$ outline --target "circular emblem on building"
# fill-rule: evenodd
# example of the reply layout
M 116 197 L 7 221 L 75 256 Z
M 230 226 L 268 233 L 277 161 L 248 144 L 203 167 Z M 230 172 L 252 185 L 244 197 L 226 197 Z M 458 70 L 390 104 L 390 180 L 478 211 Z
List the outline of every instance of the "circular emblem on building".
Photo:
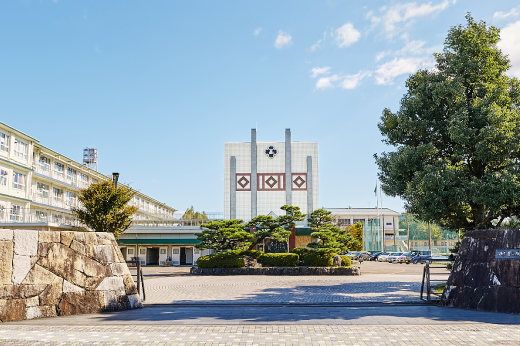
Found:
M 272 146 L 269 146 L 265 151 L 266 156 L 270 158 L 270 159 L 275 158 L 273 157 L 277 155 L 277 149 Z

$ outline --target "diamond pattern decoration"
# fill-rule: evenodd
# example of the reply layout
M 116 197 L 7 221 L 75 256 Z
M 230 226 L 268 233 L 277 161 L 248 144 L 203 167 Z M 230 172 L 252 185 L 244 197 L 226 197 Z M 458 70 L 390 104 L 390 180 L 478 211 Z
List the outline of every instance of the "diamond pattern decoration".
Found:
M 279 182 L 272 176 L 271 176 L 264 182 L 271 188 L 272 188 Z
M 246 187 L 249 183 L 249 181 L 244 175 L 239 181 L 238 179 L 238 183 L 242 188 L 246 188 Z
M 305 180 L 300 176 L 297 177 L 297 178 L 293 180 L 294 184 L 297 184 L 295 185 L 299 187 L 297 188 L 301 188 L 305 183 Z

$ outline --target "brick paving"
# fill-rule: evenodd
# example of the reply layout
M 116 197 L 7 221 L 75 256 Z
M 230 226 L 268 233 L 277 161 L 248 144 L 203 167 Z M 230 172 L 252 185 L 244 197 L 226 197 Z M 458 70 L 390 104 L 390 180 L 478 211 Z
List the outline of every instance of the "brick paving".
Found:
M 252 326 L 102 326 L 71 326 L 42 327 L 5 325 L 0 328 L 0 340 L 3 345 L 126 345 L 241 345 L 288 345 L 357 345 L 361 346 L 370 345 L 440 345 L 520 345 L 520 327 L 508 325 L 439 325 L 429 326 L 425 325 L 391 326 L 337 326 L 333 325 L 315 326 L 278 326 L 274 325 Z
M 387 275 L 369 274 L 360 276 L 186 276 L 146 279 L 146 304 L 269 304 L 276 303 L 280 304 L 355 303 L 374 303 L 419 302 L 420 284 L 420 277 L 408 275 Z

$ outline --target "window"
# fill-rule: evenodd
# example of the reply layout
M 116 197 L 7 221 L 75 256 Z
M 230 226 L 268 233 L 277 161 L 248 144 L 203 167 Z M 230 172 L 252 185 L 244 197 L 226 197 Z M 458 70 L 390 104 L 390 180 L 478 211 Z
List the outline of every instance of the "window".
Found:
M 42 172 L 50 172 L 50 159 L 44 156 L 40 156 L 39 158 L 39 162 L 38 163 Z
M 23 217 L 23 210 L 21 206 L 17 205 L 13 205 L 12 204 L 10 217 L 11 221 L 18 222 L 22 221 Z
M 49 196 L 49 185 L 38 182 L 37 183 L 37 192 L 39 197 L 44 198 L 48 198 Z
M 18 139 L 15 139 L 14 146 L 14 152 L 15 156 L 21 159 L 26 160 L 27 160 L 27 144 L 24 142 Z
M 81 172 L 80 177 L 82 184 L 87 185 L 88 183 L 88 176 L 86 174 L 82 173 Z
M 56 162 L 55 161 L 54 170 L 54 171 L 57 177 L 62 178 L 64 177 L 64 165 L 62 163 Z
M 0 132 L 0 150 L 7 152 L 9 152 L 9 136 L 4 133 Z
M 46 212 L 37 210 L 35 214 L 37 221 L 42 222 L 47 222 L 47 214 Z
M 134 249 L 132 248 L 128 248 L 127 252 L 128 250 L 128 255 L 133 255 L 134 253 Z
M 63 189 L 59 189 L 55 187 L 53 189 L 53 197 L 55 201 L 61 201 L 63 197 Z
M 353 224 L 355 224 L 359 222 L 363 223 L 364 221 L 365 223 L 365 219 L 353 219 Z
M 424 246 L 427 246 L 429 244 L 426 242 L 424 242 Z
M 68 191 L 66 193 L 66 200 L 69 205 L 74 205 L 76 200 L 76 196 L 75 193 Z
M 92 182 L 93 184 L 97 184 L 98 182 L 98 180 L 94 178 L 92 178 Z
M 7 180 L 8 172 L 7 170 L 2 168 L 1 170 L 0 168 L 0 186 L 6 186 L 7 184 Z
M 390 226 L 393 224 L 391 222 L 387 222 L 386 225 Z
M 13 173 L 14 179 L 13 184 L 13 188 L 20 190 L 25 190 L 25 175 L 14 171 Z
M 67 169 L 67 179 L 70 183 L 74 184 L 76 183 L 76 179 L 77 173 L 76 175 L 76 170 L 69 167 Z

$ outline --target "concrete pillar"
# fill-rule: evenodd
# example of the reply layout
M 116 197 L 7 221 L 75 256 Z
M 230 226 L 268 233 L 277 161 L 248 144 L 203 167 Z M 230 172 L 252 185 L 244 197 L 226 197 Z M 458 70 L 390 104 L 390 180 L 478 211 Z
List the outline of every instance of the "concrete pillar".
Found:
M 230 219 L 236 219 L 236 158 L 235 156 L 231 156 L 230 161 L 230 182 L 229 180 L 230 186 Z
M 252 129 L 251 132 L 251 219 L 257 216 L 257 159 L 257 152 L 256 133 L 256 129 Z
M 289 128 L 285 130 L 285 170 L 286 192 L 286 205 L 292 205 L 292 170 L 291 166 L 292 162 L 291 151 L 291 132 Z
M 307 214 L 309 217 L 313 210 L 313 185 L 312 166 L 312 158 L 311 156 L 307 156 Z

